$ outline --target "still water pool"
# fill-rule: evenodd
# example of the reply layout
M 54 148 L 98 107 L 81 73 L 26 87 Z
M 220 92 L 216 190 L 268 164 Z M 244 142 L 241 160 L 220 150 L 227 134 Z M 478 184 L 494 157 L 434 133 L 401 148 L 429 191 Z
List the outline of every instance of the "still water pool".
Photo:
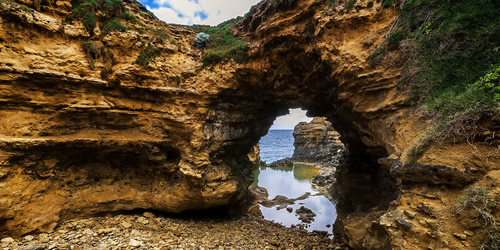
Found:
M 258 169 L 254 172 L 254 181 L 253 186 L 259 186 L 267 189 L 270 201 L 278 195 L 284 196 L 290 199 L 296 199 L 295 203 L 287 206 L 293 210 L 285 209 L 277 209 L 279 206 L 267 207 L 260 205 L 254 209 L 258 208 L 265 219 L 277 222 L 288 227 L 303 224 L 308 231 L 319 230 L 325 231 L 332 233 L 332 225 L 337 217 L 335 205 L 331 200 L 314 188 L 310 181 L 312 177 L 318 174 L 319 169 L 309 165 L 296 164 L 292 167 L 288 168 L 269 168 L 269 167 Z M 316 215 L 311 223 L 303 223 L 295 212 L 302 206 L 313 211 Z

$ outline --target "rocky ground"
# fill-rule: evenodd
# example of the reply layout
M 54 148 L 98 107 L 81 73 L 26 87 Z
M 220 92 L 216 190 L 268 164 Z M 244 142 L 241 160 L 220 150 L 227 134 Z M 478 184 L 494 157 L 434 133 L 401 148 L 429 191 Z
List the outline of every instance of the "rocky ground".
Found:
M 167 216 L 157 216 L 149 212 L 141 214 L 126 214 L 113 215 L 68 221 L 59 226 L 54 233 L 47 233 L 28 235 L 18 239 L 6 238 L 1 239 L 1 248 L 6 249 L 140 249 L 293 249 L 346 249 L 342 245 L 330 239 L 325 235 L 314 233 L 308 233 L 303 230 L 292 228 L 286 228 L 280 225 L 258 218 L 246 216 L 235 218 L 220 217 L 214 218 L 202 218 L 190 216 L 177 217 Z

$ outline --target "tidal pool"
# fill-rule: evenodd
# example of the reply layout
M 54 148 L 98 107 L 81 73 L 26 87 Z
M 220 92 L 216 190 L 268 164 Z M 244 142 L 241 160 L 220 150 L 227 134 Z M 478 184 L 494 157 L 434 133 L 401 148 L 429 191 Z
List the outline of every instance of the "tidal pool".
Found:
M 255 170 L 254 175 L 254 183 L 251 185 L 262 187 L 267 189 L 270 201 L 278 195 L 281 195 L 293 200 L 297 199 L 294 204 L 287 206 L 293 210 L 291 211 L 284 208 L 278 210 L 278 206 L 266 207 L 259 205 L 252 209 L 259 209 L 263 216 L 267 220 L 274 221 L 288 227 L 303 224 L 305 229 L 311 232 L 314 230 L 320 230 L 332 233 L 333 227 L 332 225 L 335 221 L 337 215 L 335 205 L 331 200 L 314 188 L 311 182 L 312 177 L 318 174 L 319 169 L 310 165 L 295 164 L 292 168 L 264 168 Z M 300 220 L 295 211 L 303 206 L 313 211 L 316 215 L 311 223 L 305 223 Z

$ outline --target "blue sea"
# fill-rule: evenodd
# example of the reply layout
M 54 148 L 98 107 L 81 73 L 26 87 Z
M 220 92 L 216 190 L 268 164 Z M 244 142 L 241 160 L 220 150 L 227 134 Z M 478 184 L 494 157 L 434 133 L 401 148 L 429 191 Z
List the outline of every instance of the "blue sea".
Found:
M 267 135 L 261 138 L 260 143 L 260 156 L 262 160 L 269 164 L 270 163 L 284 158 L 293 156 L 294 148 L 293 144 L 294 142 L 293 134 L 293 130 L 269 130 Z

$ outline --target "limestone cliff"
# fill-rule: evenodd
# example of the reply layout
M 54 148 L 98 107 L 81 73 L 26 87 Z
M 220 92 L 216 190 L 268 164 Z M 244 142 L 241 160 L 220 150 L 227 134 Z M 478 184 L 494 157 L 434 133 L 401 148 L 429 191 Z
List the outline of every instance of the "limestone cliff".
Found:
M 448 140 L 430 145 L 417 162 L 411 162 L 408 156 L 413 144 L 426 129 L 430 119 L 408 104 L 408 96 L 397 89 L 397 81 L 401 74 L 401 51 L 389 51 L 383 61 L 371 68 L 368 58 L 386 38 L 397 18 L 399 4 L 384 9 L 382 4 L 359 0 L 353 11 L 345 11 L 343 7 L 329 8 L 329 1 L 306 0 L 290 1 L 264 1 L 234 28 L 234 34 L 248 40 L 248 59 L 242 63 L 226 60 L 207 67 L 202 62 L 202 52 L 192 44 L 196 33 L 192 28 L 164 24 L 145 12 L 145 8 L 134 2 L 123 3 L 137 20 L 120 20 L 128 29 L 107 30 L 105 23 L 114 22 L 97 13 L 97 25 L 90 30 L 79 20 L 66 20 L 73 6 L 69 0 L 43 1 L 0 1 L 0 154 L 0 235 L 18 235 L 34 231 L 51 231 L 61 220 L 104 212 L 145 208 L 171 212 L 218 207 L 226 209 L 243 201 L 251 178 L 251 160 L 248 154 L 270 127 L 275 117 L 286 113 L 288 109 L 300 107 L 308 110 L 308 116 L 325 116 L 339 133 L 349 152 L 349 165 L 338 170 L 336 192 L 345 241 L 355 248 L 395 248 L 400 249 L 477 247 L 483 238 L 480 226 L 466 222 L 475 218 L 473 213 L 462 215 L 460 224 L 452 208 L 467 187 L 478 184 L 489 189 L 492 200 L 500 200 L 499 119 L 495 118 L 482 122 L 481 136 L 465 141 Z M 499 209 L 492 208 L 493 215 L 498 218 Z M 462 238 L 464 230 L 474 232 Z
M 310 123 L 301 122 L 295 126 L 293 134 L 294 138 L 294 147 L 295 147 L 292 159 L 294 161 L 316 164 L 326 168 L 334 168 L 338 166 L 343 159 L 345 148 L 340 139 L 340 134 L 334 130 L 330 122 L 323 117 L 315 117 Z

